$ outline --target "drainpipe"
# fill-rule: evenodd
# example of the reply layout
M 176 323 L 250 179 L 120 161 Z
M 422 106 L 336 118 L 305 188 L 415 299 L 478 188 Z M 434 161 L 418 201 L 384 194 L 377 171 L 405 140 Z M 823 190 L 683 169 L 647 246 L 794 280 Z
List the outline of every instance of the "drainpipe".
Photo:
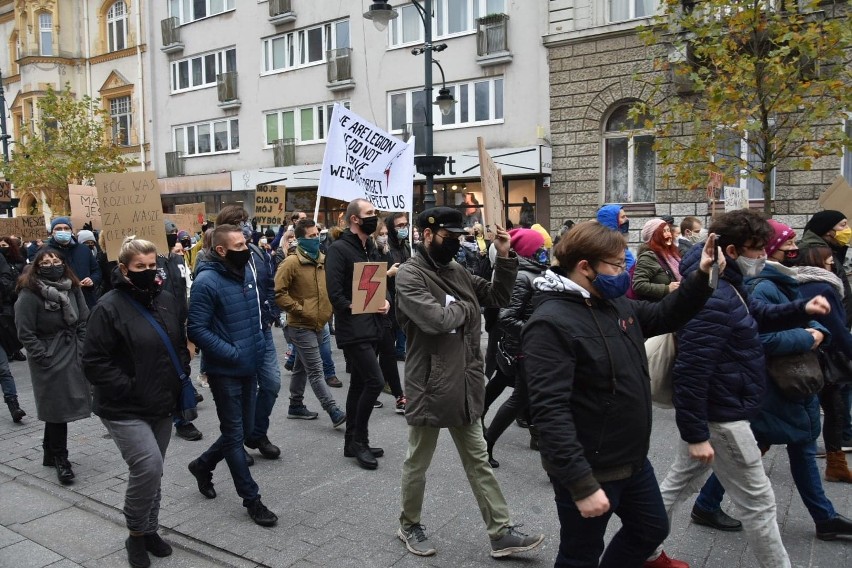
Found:
M 143 76 L 143 63 L 141 47 L 142 30 L 141 7 L 142 0 L 135 1 L 136 9 L 136 28 L 137 32 L 136 43 L 137 75 L 137 79 L 136 84 L 138 88 L 139 106 L 138 112 L 139 120 L 139 128 L 137 129 L 140 148 L 140 159 L 143 171 L 147 171 L 147 160 L 145 148 L 146 139 L 145 136 L 146 127 L 145 116 L 145 90 Z

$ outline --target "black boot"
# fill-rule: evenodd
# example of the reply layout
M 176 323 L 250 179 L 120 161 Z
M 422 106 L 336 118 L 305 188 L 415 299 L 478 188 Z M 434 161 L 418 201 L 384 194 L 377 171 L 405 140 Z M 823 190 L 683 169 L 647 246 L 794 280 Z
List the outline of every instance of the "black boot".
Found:
M 352 435 L 345 435 L 344 450 L 344 457 L 349 458 L 356 457 L 354 453 L 350 450 L 350 445 L 352 441 Z M 373 447 L 369 447 L 369 442 L 366 443 L 374 457 L 378 458 L 384 456 L 384 452 L 383 448 Z
M 20 423 L 23 417 L 26 416 L 26 412 L 20 408 L 17 396 L 5 396 L 4 399 L 8 407 L 10 414 L 12 418 L 14 423 Z
M 529 430 L 530 434 L 530 443 L 529 445 L 531 450 L 539 451 L 539 432 L 535 425 L 531 425 Z
M 64 485 L 70 484 L 75 477 L 72 467 L 66 456 L 62 456 L 54 455 L 54 465 L 56 469 L 58 481 Z
M 487 431 L 485 432 L 484 438 L 486 442 L 487 447 L 488 461 L 489 465 L 493 468 L 499 468 L 500 464 L 497 460 L 493 459 L 493 448 L 494 444 L 489 438 Z
M 146 548 L 146 543 L 144 535 L 137 535 L 139 536 L 130 535 L 125 542 L 125 546 L 127 550 L 129 564 L 133 568 L 148 568 L 151 563 Z
M 378 461 L 371 451 L 366 442 L 354 440 L 352 440 L 346 447 L 344 451 L 346 456 L 347 453 L 356 458 L 356 460 L 361 468 L 369 470 L 375 470 L 378 466 Z
M 838 514 L 833 518 L 826 521 L 820 521 L 816 523 L 816 535 L 819 540 L 834 540 L 839 536 L 852 536 L 852 521 L 842 515 Z

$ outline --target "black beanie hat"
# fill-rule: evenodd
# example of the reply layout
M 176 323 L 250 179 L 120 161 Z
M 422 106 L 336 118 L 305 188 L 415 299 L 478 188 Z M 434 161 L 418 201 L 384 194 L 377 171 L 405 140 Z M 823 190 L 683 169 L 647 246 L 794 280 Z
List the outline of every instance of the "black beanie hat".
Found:
M 814 214 L 805 226 L 805 230 L 809 230 L 819 236 L 823 236 L 830 231 L 839 223 L 848 217 L 844 213 L 834 210 L 824 210 Z

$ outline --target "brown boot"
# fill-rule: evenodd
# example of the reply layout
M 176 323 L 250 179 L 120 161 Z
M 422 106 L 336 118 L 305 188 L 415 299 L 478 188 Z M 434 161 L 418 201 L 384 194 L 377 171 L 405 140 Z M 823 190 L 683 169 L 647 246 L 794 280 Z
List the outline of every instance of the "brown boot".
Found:
M 844 451 L 826 452 L 827 464 L 825 474 L 825 480 L 831 482 L 839 482 L 852 483 L 852 473 L 849 469 Z

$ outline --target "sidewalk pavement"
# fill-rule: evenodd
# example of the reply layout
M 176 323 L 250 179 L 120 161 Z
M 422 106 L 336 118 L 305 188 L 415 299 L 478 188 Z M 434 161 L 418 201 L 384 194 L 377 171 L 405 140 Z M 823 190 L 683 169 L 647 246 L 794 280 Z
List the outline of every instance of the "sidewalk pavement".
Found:
M 279 516 L 278 526 L 268 529 L 252 524 L 234 490 L 227 467 L 222 463 L 213 474 L 219 497 L 210 501 L 201 496 L 185 467 L 218 436 L 218 423 L 209 389 L 198 389 L 207 399 L 199 405 L 200 417 L 195 423 L 204 434 L 203 441 L 191 442 L 173 436 L 165 462 L 160 530 L 176 551 L 167 559 L 152 558 L 152 567 L 326 567 L 475 568 L 495 566 L 480 515 L 450 437 L 442 433 L 428 478 L 422 521 L 439 554 L 426 559 L 409 555 L 397 537 L 401 465 L 408 445 L 405 419 L 393 411 L 393 397 L 381 395 L 385 408 L 376 409 L 371 420 L 371 443 L 387 450 L 376 471 L 366 471 L 342 456 L 343 430 L 335 430 L 308 387 L 305 399 L 309 408 L 322 414 L 316 421 L 287 420 L 289 374 L 283 368 L 286 349 L 279 329 L 274 332 L 282 367 L 282 389 L 273 414 L 269 439 L 283 450 L 281 458 L 270 462 L 251 449 L 256 462 L 251 471 L 260 487 L 264 503 Z M 128 468 L 97 417 L 69 424 L 69 456 L 77 476 L 73 486 L 60 486 L 53 469 L 41 466 L 42 423 L 36 419 L 27 363 L 11 363 L 23 408 L 30 414 L 19 424 L 13 424 L 6 414 L 0 415 L 0 567 L 127 567 L 123 543 L 127 535 L 121 514 Z M 502 566 L 552 567 L 558 545 L 558 524 L 551 488 L 536 453 L 528 449 L 529 433 L 513 426 L 502 436 L 494 451 L 501 466 L 496 472 L 515 522 L 524 522 L 523 532 L 546 533 L 544 544 L 533 552 L 499 562 Z M 812 522 L 793 485 L 784 448 L 772 448 L 764 460 L 775 491 L 782 536 L 795 568 L 836 568 L 852 565 L 852 541 L 823 542 L 816 539 Z M 665 545 L 668 556 L 685 560 L 695 568 L 750 568 L 756 565 L 742 533 L 719 533 L 690 523 L 691 501 L 675 510 L 671 534 Z M 650 457 L 660 480 L 673 459 L 672 449 L 678 437 L 672 411 L 655 410 Z M 852 517 L 852 486 L 825 482 L 826 491 L 839 512 Z M 333 350 L 339 378 L 348 386 L 341 351 Z M 344 405 L 347 389 L 330 389 L 338 404 Z M 606 536 L 608 541 L 620 525 L 615 517 Z M 738 511 L 726 500 L 725 509 L 735 517 Z

